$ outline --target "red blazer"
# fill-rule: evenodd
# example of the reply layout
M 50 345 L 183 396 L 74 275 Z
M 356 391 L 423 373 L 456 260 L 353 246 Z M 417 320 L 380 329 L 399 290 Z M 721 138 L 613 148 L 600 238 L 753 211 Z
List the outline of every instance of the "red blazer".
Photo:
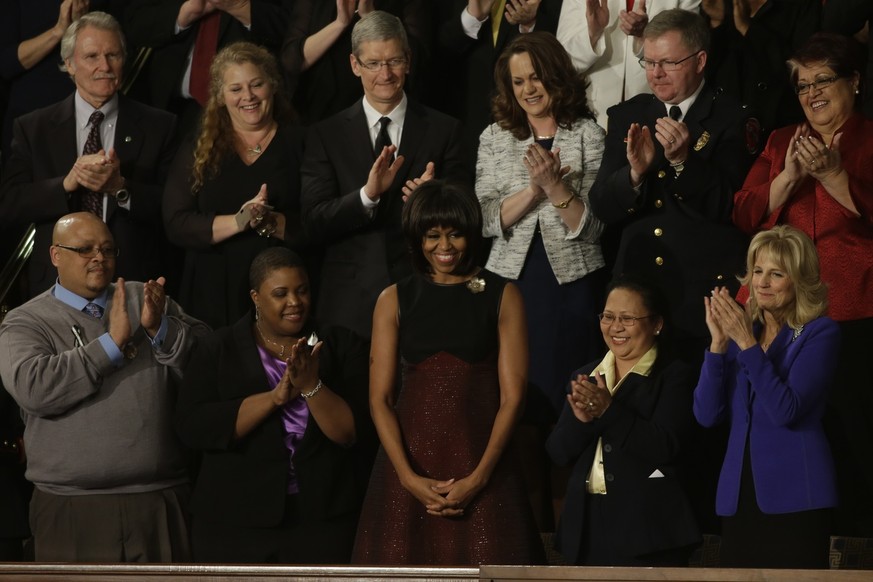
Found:
M 829 316 L 838 322 L 873 317 L 873 159 L 873 122 L 856 113 L 841 127 L 842 136 L 839 146 L 843 168 L 848 172 L 851 197 L 860 213 L 859 218 L 835 201 L 818 181 L 808 177 L 785 205 L 770 213 L 768 207 L 770 184 L 784 168 L 785 155 L 797 126 L 784 127 L 772 133 L 764 150 L 752 167 L 741 190 L 734 195 L 733 221 L 742 230 L 750 234 L 770 228 L 777 224 L 789 224 L 803 230 L 815 243 L 820 258 L 822 279 L 829 287 Z

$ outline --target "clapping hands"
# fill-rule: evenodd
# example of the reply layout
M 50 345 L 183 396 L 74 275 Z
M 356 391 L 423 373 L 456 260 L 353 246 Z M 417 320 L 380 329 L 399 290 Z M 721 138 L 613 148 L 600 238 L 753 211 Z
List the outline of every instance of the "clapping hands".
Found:
M 710 349 L 711 353 L 725 353 L 727 348 L 728 340 L 733 340 L 742 349 L 746 349 L 757 343 L 753 332 L 750 303 L 744 307 L 738 304 L 732 297 L 728 289 L 724 287 L 715 287 L 711 293 L 711 297 L 704 297 L 706 323 L 712 337 Z

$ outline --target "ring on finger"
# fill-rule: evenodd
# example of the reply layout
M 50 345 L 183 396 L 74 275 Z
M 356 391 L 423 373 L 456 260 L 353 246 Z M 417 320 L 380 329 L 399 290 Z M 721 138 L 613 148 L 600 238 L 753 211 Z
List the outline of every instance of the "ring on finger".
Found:
M 674 144 L 676 140 L 674 136 L 673 138 L 672 135 L 669 141 L 669 143 Z

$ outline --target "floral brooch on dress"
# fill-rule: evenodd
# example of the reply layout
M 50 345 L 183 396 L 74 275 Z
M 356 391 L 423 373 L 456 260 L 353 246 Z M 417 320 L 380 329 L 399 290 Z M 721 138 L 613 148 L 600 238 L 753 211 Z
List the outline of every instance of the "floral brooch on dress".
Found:
M 801 324 L 799 327 L 793 330 L 793 335 L 791 341 L 792 342 L 793 342 L 798 339 L 802 332 L 804 327 L 805 326 Z
M 466 286 L 470 292 L 476 294 L 480 293 L 484 291 L 486 286 L 486 281 L 482 278 L 478 277 L 474 277 L 467 281 Z

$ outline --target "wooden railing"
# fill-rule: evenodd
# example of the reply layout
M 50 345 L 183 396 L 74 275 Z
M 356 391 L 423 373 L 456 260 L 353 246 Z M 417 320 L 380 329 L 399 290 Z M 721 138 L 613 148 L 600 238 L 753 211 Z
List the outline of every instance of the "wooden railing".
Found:
M 531 566 L 482 566 L 478 568 L 448 568 L 408 567 L 397 568 L 308 566 L 164 565 L 113 564 L 40 564 L 10 563 L 0 565 L 0 579 L 4 582 L 122 582 L 146 580 L 165 582 L 191 582 L 198 579 L 213 582 L 271 582 L 295 580 L 304 581 L 339 581 L 450 582 L 467 581 L 508 582 L 566 582 L 570 580 L 593 582 L 693 582 L 813 582 L 824 581 L 847 582 L 870 582 L 872 573 L 861 570 L 788 570 L 697 568 L 651 568 Z

